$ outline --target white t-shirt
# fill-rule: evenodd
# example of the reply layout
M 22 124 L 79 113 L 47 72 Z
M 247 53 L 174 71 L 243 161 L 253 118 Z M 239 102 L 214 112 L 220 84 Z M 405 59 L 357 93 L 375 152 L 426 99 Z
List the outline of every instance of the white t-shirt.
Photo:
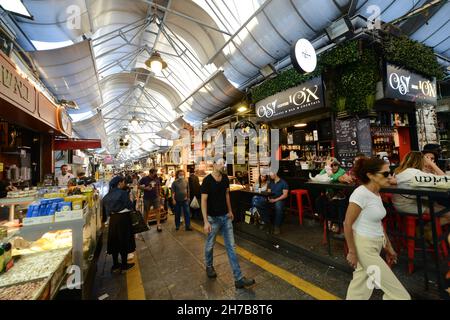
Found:
M 365 237 L 374 238 L 384 236 L 382 220 L 386 215 L 386 210 L 383 205 L 381 197 L 376 195 L 363 185 L 354 190 L 354 191 L 351 195 L 349 201 L 355 203 L 362 209 L 360 214 L 353 225 L 353 229 L 357 234 Z
M 58 186 L 61 187 L 67 187 L 69 180 L 75 178 L 75 176 L 68 172 L 63 176 L 62 174 L 61 174 L 57 176 Z
M 400 173 L 395 175 L 396 181 L 397 179 L 397 184 L 399 188 L 407 186 L 410 186 L 410 183 L 413 178 L 418 175 L 423 176 L 434 176 L 436 175 L 430 173 L 426 173 L 418 169 L 413 168 L 410 168 L 406 169 Z

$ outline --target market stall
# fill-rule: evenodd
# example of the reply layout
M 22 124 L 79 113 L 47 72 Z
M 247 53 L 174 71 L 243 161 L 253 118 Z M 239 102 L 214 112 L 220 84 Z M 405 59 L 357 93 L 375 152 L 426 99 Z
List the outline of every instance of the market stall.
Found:
M 5 299 L 15 292 L 20 290 L 24 299 L 54 299 L 62 288 L 78 292 L 79 298 L 86 297 L 89 293 L 90 285 L 88 275 L 92 273 L 93 264 L 96 250 L 101 231 L 101 222 L 100 201 L 98 192 L 91 187 L 80 186 L 72 189 L 61 189 L 56 187 L 44 188 L 37 188 L 30 193 L 28 198 L 12 198 L 19 195 L 14 192 L 8 192 L 9 198 L 0 199 L 0 204 L 6 206 L 23 205 L 22 210 L 9 221 L 0 221 L 0 242 L 11 247 L 11 265 L 0 272 L 0 296 L 4 295 Z

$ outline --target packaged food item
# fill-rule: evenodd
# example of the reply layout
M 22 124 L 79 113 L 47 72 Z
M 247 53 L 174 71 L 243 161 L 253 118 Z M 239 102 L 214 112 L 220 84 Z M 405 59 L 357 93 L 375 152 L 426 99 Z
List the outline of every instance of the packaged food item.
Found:
M 8 231 L 7 227 L 3 226 L 0 226 L 0 240 L 7 237 L 7 229 Z
M 13 267 L 14 262 L 12 258 L 12 247 L 11 243 L 8 242 L 3 244 L 2 248 L 4 251 L 4 268 L 5 272 L 9 270 Z
M 60 202 L 58 206 L 58 210 L 56 211 L 60 212 L 64 211 L 68 211 L 72 210 L 72 203 L 70 202 Z
M 0 272 L 1 274 L 4 270 L 4 248 L 3 250 L 2 246 L 0 246 Z
M 72 202 L 72 206 L 73 210 L 79 210 L 83 209 L 83 200 L 79 199 L 81 200 L 75 200 Z

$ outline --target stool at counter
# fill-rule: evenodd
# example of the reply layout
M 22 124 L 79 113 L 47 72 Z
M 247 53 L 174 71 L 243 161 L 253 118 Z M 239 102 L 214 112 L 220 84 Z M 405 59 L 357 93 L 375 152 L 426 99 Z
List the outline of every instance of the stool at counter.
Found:
M 415 238 L 416 230 L 416 226 L 419 218 L 415 215 L 405 215 L 404 219 L 406 230 L 407 244 L 408 266 L 408 272 L 411 274 L 414 270 L 414 259 L 416 247 L 415 244 L 416 236 Z M 435 220 L 437 235 L 440 246 L 440 252 L 434 254 L 438 255 L 441 253 L 444 258 L 448 257 L 448 253 L 446 241 L 442 237 L 443 233 L 439 218 L 435 218 Z M 423 216 L 424 223 L 431 222 L 431 218 L 429 214 L 425 213 Z
M 308 190 L 304 189 L 298 189 L 294 190 L 290 190 L 290 208 L 292 211 L 292 203 L 293 197 L 296 197 L 297 206 L 299 217 L 299 224 L 303 226 L 303 217 L 305 209 L 309 211 L 313 214 L 313 209 L 312 204 Z M 304 205 L 303 202 L 303 196 L 307 196 L 306 197 L 308 203 Z

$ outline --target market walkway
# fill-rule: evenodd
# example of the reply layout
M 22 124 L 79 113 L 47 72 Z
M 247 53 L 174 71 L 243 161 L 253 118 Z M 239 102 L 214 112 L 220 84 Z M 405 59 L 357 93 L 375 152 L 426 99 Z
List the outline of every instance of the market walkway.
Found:
M 257 284 L 247 289 L 234 289 L 234 281 L 225 250 L 219 236 L 214 255 L 214 262 L 218 277 L 214 279 L 208 279 L 204 271 L 203 258 L 204 236 L 199 225 L 194 225 L 195 231 L 187 232 L 183 230 L 175 231 L 173 217 L 169 216 L 162 233 L 158 233 L 153 226 L 150 231 L 142 234 L 137 241 L 137 266 L 125 275 L 111 275 L 110 270 L 112 262 L 111 257 L 102 252 L 98 264 L 98 272 L 93 295 L 93 299 L 177 299 L 239 299 L 277 299 L 281 300 L 338 299 L 344 298 L 347 286 L 350 279 L 349 275 L 312 261 L 303 260 L 299 261 L 293 260 L 240 238 L 236 236 L 237 250 L 241 267 L 245 276 L 255 278 Z

